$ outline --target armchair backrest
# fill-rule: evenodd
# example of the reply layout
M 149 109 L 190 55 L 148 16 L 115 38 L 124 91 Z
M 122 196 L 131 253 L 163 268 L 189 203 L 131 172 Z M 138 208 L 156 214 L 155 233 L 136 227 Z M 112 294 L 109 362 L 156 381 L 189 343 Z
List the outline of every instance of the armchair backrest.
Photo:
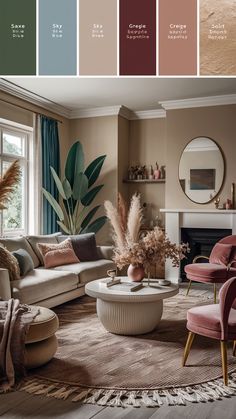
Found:
M 236 247 L 236 235 L 229 235 L 231 236 L 227 236 L 223 238 L 221 240 L 220 239 L 218 243 L 228 244 L 235 245 Z
M 221 340 L 227 340 L 228 338 L 228 320 L 231 308 L 236 309 L 236 277 L 231 278 L 225 282 L 220 291 L 219 296 L 219 300 L 221 319 Z

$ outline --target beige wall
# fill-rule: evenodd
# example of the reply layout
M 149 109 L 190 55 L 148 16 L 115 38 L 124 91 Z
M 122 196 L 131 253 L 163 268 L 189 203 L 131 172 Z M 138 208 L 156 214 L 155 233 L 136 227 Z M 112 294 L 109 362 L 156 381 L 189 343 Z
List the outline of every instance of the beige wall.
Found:
M 155 168 L 156 161 L 160 166 L 166 164 L 166 122 L 165 118 L 157 118 L 155 119 L 147 119 L 130 121 L 129 155 L 129 161 L 131 165 L 139 164 L 149 166 L 151 165 Z M 130 196 L 137 191 L 141 193 L 142 201 L 151 204 L 151 208 L 148 215 L 149 217 L 153 218 L 158 214 L 158 210 L 164 207 L 165 203 L 165 184 L 130 184 L 126 186 L 129 190 L 129 196 Z
M 128 185 L 123 182 L 123 181 L 127 176 L 128 169 L 129 165 L 129 144 L 130 126 L 130 122 L 124 118 L 119 116 L 118 119 L 118 190 L 126 201 L 126 203 L 129 199 L 129 192 Z
M 100 155 L 106 154 L 107 156 L 100 176 L 97 184 L 104 183 L 104 188 L 99 193 L 93 202 L 93 206 L 101 204 L 101 207 L 96 215 L 99 216 L 104 215 L 104 209 L 103 204 L 106 199 L 110 200 L 116 205 L 118 178 L 118 167 L 117 163 L 118 159 L 118 117 L 114 116 L 110 116 L 106 117 L 99 117 L 70 120 L 70 137 L 71 145 L 78 139 L 83 145 L 85 156 L 85 162 L 86 166 L 94 159 Z M 100 243 L 106 244 L 110 243 L 109 227 L 108 222 L 97 235 L 97 242 Z
M 226 164 L 225 179 L 221 193 L 221 202 L 230 197 L 230 191 L 231 183 L 236 181 L 235 160 L 236 162 L 236 105 L 228 105 L 226 106 L 220 106 L 197 108 L 167 111 L 166 125 L 167 127 L 166 158 L 167 170 L 166 197 L 165 208 L 188 208 L 197 207 L 202 208 L 202 205 L 192 203 L 183 193 L 178 180 L 178 167 L 181 154 L 187 143 L 192 139 L 199 136 L 211 137 L 222 149 L 225 159 Z M 210 203 L 203 206 L 213 208 L 214 203 Z

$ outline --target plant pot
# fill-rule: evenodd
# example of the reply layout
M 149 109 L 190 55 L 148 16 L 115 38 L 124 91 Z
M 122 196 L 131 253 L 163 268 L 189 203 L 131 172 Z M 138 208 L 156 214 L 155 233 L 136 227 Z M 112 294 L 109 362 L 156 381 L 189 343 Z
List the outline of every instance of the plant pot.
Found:
M 129 279 L 134 282 L 140 282 L 145 277 L 145 273 L 144 269 L 142 265 L 134 265 L 130 264 L 128 268 L 127 273 Z

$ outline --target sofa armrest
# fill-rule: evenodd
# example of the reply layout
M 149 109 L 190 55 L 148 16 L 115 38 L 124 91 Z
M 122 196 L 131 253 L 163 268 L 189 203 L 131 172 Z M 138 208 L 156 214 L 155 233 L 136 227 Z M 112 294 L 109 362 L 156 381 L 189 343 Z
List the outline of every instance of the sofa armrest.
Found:
M 111 246 L 97 246 L 97 251 L 100 259 L 103 259 L 112 260 L 113 254 L 113 247 Z
M 7 269 L 0 268 L 0 298 L 5 301 L 10 299 L 11 297 L 11 288 L 10 283 L 9 274 Z

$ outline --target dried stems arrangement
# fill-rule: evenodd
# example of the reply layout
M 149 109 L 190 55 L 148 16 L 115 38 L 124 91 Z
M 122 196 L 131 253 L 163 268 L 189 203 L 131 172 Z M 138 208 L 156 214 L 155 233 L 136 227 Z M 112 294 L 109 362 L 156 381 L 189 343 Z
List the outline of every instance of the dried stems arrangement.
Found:
M 185 254 L 188 250 L 188 245 L 184 244 L 178 245 L 171 243 L 169 239 L 163 231 L 159 227 L 155 227 L 152 231 L 148 232 L 145 236 L 140 238 L 140 230 L 142 222 L 142 209 L 140 201 L 140 195 L 134 194 L 131 200 L 130 208 L 128 214 L 125 203 L 120 194 L 118 198 L 118 209 L 115 208 L 110 201 L 106 201 L 104 205 L 108 219 L 109 219 L 113 229 L 113 238 L 115 243 L 114 256 L 114 260 L 118 267 L 120 269 L 130 264 L 137 265 L 142 265 L 147 273 L 149 272 L 151 267 L 156 263 L 161 264 L 167 259 L 172 259 L 172 266 L 179 266 L 180 260 L 184 258 Z
M 21 176 L 21 171 L 19 163 L 18 159 L 17 161 L 16 159 L 9 167 L 4 174 L 0 180 L 0 210 L 6 209 L 6 206 L 9 202 L 11 193 L 14 191 L 16 185 L 19 181 Z

